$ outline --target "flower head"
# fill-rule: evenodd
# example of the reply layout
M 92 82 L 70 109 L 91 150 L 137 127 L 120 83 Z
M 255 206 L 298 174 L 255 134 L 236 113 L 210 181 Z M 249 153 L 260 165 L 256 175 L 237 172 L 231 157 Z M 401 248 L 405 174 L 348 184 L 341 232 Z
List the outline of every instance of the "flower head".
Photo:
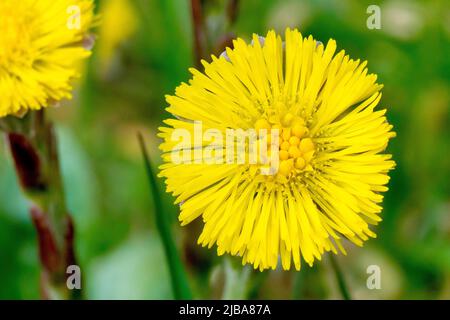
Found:
M 276 267 L 280 258 L 284 269 L 290 269 L 292 261 L 296 269 L 300 269 L 302 257 L 310 266 L 327 251 L 346 253 L 341 242 L 347 239 L 359 246 L 376 234 L 368 227 L 380 221 L 382 193 L 387 191 L 388 172 L 395 164 L 389 155 L 383 154 L 389 139 L 395 135 L 385 117 L 386 110 L 374 110 L 382 96 L 376 75 L 367 73 L 366 62 L 352 60 L 342 51 L 336 54 L 336 42 L 330 39 L 326 46 L 310 37 L 305 38 L 296 30 L 287 29 L 284 41 L 271 30 L 263 40 L 255 34 L 250 45 L 240 39 L 234 41 L 234 49 L 228 49 L 219 59 L 213 56 L 211 64 L 203 61 L 204 73 L 191 68 L 193 79 L 177 87 L 175 96 L 167 96 L 168 109 L 177 119 L 166 120 L 167 127 L 162 127 L 159 134 L 164 140 L 160 147 L 164 153 L 160 176 L 166 177 L 167 191 L 174 195 L 181 208 L 179 219 L 184 225 L 201 216 L 205 226 L 198 240 L 201 245 L 210 247 L 216 244 L 218 255 L 226 253 L 242 256 L 243 263 L 250 263 L 261 270 Z M 232 155 L 228 161 L 217 161 L 224 157 L 226 143 L 218 143 L 221 134 L 205 134 L 213 129 L 225 136 L 230 129 L 272 133 L 269 138 L 263 135 L 258 138 L 260 150 L 266 143 L 271 147 L 267 152 L 270 158 L 276 153 L 274 171 L 262 171 L 268 164 L 260 159 L 256 161 L 239 161 L 239 155 Z M 245 160 L 253 157 L 250 139 L 242 145 Z M 175 161 L 173 155 L 176 150 L 188 150 L 186 161 Z M 195 141 L 198 123 L 202 124 L 203 139 Z M 187 133 L 191 133 L 183 142 L 178 141 Z
M 78 75 L 75 62 L 90 55 L 90 51 L 82 45 L 94 20 L 93 5 L 93 0 L 22 0 L 18 1 L 10 0 L 1 0 L 0 6 L 0 117 L 23 114 L 29 110 L 34 110 L 46 107 L 52 102 L 71 97 L 71 80 Z

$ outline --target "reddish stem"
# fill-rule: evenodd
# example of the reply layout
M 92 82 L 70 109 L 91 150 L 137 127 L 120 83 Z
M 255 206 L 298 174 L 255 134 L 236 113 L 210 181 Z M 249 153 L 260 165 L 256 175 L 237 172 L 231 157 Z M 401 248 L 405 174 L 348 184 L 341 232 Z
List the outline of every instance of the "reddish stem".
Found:
M 25 190 L 34 191 L 45 191 L 46 187 L 46 184 L 43 178 L 41 161 L 37 152 L 31 143 L 24 135 L 16 133 L 8 133 L 8 137 L 9 145 L 14 162 L 17 174 L 19 178 L 21 185 Z
M 227 8 L 227 15 L 230 26 L 231 25 L 235 23 L 237 19 L 239 6 L 239 0 L 229 0 L 229 2 Z
M 195 60 L 197 67 L 201 66 L 200 60 L 204 57 L 206 49 L 207 42 L 206 31 L 205 33 L 203 14 L 203 9 L 202 5 L 201 0 L 191 0 L 191 8 L 193 24 L 194 40 L 194 50 Z
M 56 138 L 51 124 L 46 123 L 42 112 L 37 112 L 32 119 L 32 128 L 19 132 L 8 132 L 7 136 L 16 171 L 22 188 L 33 203 L 30 214 L 37 233 L 37 237 L 40 261 L 42 266 L 41 285 L 42 297 L 47 299 L 54 298 L 64 299 L 69 298 L 78 298 L 81 293 L 77 290 L 68 290 L 66 283 L 67 276 L 66 271 L 68 266 L 76 264 L 74 249 L 74 227 L 73 222 L 66 209 L 61 178 L 59 171 L 59 165 L 56 147 Z

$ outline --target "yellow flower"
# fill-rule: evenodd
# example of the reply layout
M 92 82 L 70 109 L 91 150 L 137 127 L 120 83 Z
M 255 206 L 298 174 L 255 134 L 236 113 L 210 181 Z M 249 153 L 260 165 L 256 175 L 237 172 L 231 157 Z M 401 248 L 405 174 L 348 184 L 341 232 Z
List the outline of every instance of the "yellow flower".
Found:
M 23 114 L 30 110 L 35 110 L 49 106 L 52 102 L 71 97 L 71 80 L 78 75 L 75 65 L 81 59 L 90 55 L 90 51 L 83 46 L 94 18 L 93 7 L 93 0 L 19 0 L 0 0 L 0 117 Z
M 167 119 L 159 134 L 164 140 L 161 146 L 164 162 L 159 175 L 166 178 L 167 190 L 174 195 L 181 209 L 179 218 L 183 226 L 201 216 L 205 225 L 197 242 L 208 248 L 216 244 L 219 256 L 225 253 L 242 256 L 242 264 L 249 263 L 258 269 L 276 268 L 280 257 L 283 268 L 289 270 L 292 262 L 299 271 L 302 257 L 310 266 L 327 251 L 346 253 L 341 242 L 345 238 L 359 246 L 370 237 L 377 236 L 368 228 L 380 221 L 382 193 L 387 191 L 388 171 L 396 165 L 390 155 L 382 154 L 390 138 L 395 136 L 385 118 L 385 110 L 374 110 L 380 99 L 382 86 L 376 83 L 376 75 L 367 73 L 366 62 L 352 60 L 342 51 L 336 54 L 336 42 L 330 39 L 325 46 L 311 37 L 305 38 L 296 30 L 286 29 L 285 42 L 271 30 L 265 38 L 254 35 L 252 43 L 248 44 L 241 39 L 234 40 L 234 49 L 228 49 L 219 59 L 213 56 L 211 64 L 203 61 L 204 73 L 191 69 L 193 77 L 188 84 L 183 83 L 176 90 L 176 96 L 167 96 L 168 111 L 178 119 Z M 227 129 L 279 131 L 278 149 L 270 149 L 278 154 L 279 164 L 274 175 L 261 172 L 265 164 L 245 162 L 213 163 L 199 160 L 200 156 L 211 155 L 207 138 L 192 145 L 190 140 L 179 143 L 179 139 L 187 130 L 196 140 L 195 130 L 200 122 L 206 131 L 214 128 L 226 135 Z M 173 156 L 176 149 L 193 149 L 186 156 L 194 154 L 193 161 L 175 162 Z M 248 158 L 251 145 L 247 141 L 244 149 Z

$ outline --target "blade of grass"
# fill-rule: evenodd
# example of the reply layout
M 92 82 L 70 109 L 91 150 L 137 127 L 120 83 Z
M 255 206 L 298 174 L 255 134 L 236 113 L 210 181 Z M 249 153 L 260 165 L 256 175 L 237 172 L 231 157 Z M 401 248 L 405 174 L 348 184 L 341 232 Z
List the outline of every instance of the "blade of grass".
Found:
M 333 254 L 332 253 L 328 255 L 331 263 L 332 268 L 335 274 L 338 284 L 339 289 L 342 295 L 343 299 L 347 300 L 351 300 L 351 297 L 347 286 L 342 272 Z
M 144 160 L 155 208 L 155 217 L 157 228 L 161 238 L 169 267 L 174 297 L 176 299 L 187 300 L 192 299 L 192 296 L 188 281 L 186 272 L 179 255 L 175 244 L 171 235 L 169 220 L 162 203 L 158 186 L 151 164 L 145 144 L 143 136 L 138 132 L 138 138 Z

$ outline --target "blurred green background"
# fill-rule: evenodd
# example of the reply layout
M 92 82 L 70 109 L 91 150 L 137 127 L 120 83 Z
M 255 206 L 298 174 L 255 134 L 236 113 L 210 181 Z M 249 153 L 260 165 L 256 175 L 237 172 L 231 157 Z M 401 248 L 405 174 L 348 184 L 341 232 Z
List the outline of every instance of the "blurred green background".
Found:
M 270 27 L 282 33 L 286 27 L 297 27 L 305 35 L 311 34 L 323 43 L 332 38 L 354 58 L 368 59 L 370 71 L 379 75 L 379 81 L 385 85 L 381 105 L 388 108 L 387 116 L 397 133 L 388 148 L 398 165 L 391 175 L 390 190 L 385 197 L 382 223 L 375 229 L 379 238 L 371 240 L 362 248 L 347 244 L 348 257 L 338 257 L 354 298 L 385 299 L 450 299 L 450 159 L 449 155 L 450 49 L 450 7 L 447 1 L 272 0 L 241 0 L 236 24 L 228 25 L 224 14 L 227 1 L 206 1 L 206 23 L 212 43 L 229 31 L 249 40 L 252 33 L 265 34 Z M 194 64 L 190 3 L 186 0 L 97 0 L 103 23 L 96 31 L 97 39 L 93 57 L 83 67 L 85 76 L 77 82 L 75 99 L 50 112 L 57 126 L 67 201 L 77 226 L 76 243 L 87 299 L 172 299 L 169 275 L 159 237 L 155 229 L 154 212 L 150 190 L 136 137 L 138 130 L 144 135 L 154 163 L 160 163 L 156 130 L 166 116 L 164 95 L 174 91 L 175 86 L 189 77 L 187 69 Z M 217 298 L 226 297 L 324 299 L 341 298 L 327 258 L 310 268 L 304 264 L 300 273 L 277 270 L 261 274 L 239 266 L 239 259 L 216 257 L 214 251 L 196 247 L 200 224 L 180 228 L 176 221 L 177 212 L 169 195 L 165 195 L 164 202 L 173 222 L 173 232 L 188 270 L 191 285 L 196 298 Z M 7 149 L 2 140 L 0 170 L 0 299 L 39 299 L 39 265 L 36 246 L 36 236 L 28 215 L 28 206 L 19 189 Z M 366 27 L 367 7 L 372 4 L 381 6 L 382 30 L 370 30 Z M 378 265 L 381 269 L 381 290 L 369 290 L 366 286 L 368 265 Z

